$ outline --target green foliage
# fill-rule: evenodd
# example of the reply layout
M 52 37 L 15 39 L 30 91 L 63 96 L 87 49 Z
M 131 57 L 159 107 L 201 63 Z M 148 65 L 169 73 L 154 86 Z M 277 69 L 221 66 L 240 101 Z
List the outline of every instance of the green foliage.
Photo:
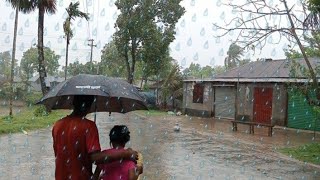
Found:
M 24 100 L 25 96 L 25 85 L 22 83 L 16 83 L 14 84 L 13 85 L 13 100 Z M 0 90 L 0 99 L 9 100 L 11 92 L 10 83 L 8 82 L 3 84 L 2 83 Z
M 223 66 L 216 66 L 212 67 L 207 65 L 208 66 L 202 67 L 201 68 L 200 64 L 191 63 L 188 68 L 184 69 L 182 72 L 184 78 L 212 78 L 216 75 L 222 73 L 226 71 L 226 68 Z
M 111 41 L 111 42 L 105 45 L 102 51 L 101 60 L 99 67 L 100 74 L 102 74 L 113 77 L 126 77 L 127 73 L 125 64 L 125 60 L 120 54 L 117 49 L 116 44 L 115 46 L 115 41 Z
M 238 67 L 245 64 L 250 62 L 250 59 L 246 59 L 242 60 L 240 59 L 243 54 L 243 48 L 242 48 L 238 45 L 236 43 L 232 43 L 229 47 L 228 52 L 227 50 L 227 55 L 228 55 L 225 59 L 224 64 L 226 68 L 227 69 L 231 69 L 237 67 Z
M 25 100 L 28 106 L 29 106 L 33 105 L 41 99 L 42 95 L 42 93 L 38 92 L 30 92 L 32 93 L 28 93 L 25 97 Z
M 313 144 L 308 144 L 298 147 L 288 148 L 284 148 L 279 151 L 283 153 L 284 153 L 297 159 L 304 162 L 309 162 L 311 163 L 320 165 L 320 144 L 318 143 L 311 143 Z
M 9 51 L 4 51 L 6 52 L 0 52 L 0 74 L 5 75 L 9 80 L 10 76 L 11 68 L 10 70 L 11 64 L 11 56 Z
M 24 76 L 28 78 L 32 77 L 32 75 L 38 71 L 38 50 L 39 49 L 32 47 L 31 48 L 24 52 L 20 63 L 21 71 L 21 72 Z M 46 62 L 45 65 L 45 67 L 47 71 L 50 75 L 55 75 L 58 73 L 59 63 L 60 56 L 55 54 L 55 52 L 49 48 L 45 46 L 44 51 L 44 58 Z
M 27 131 L 36 129 L 49 127 L 53 125 L 53 123 L 65 116 L 69 113 L 69 111 L 63 110 L 52 111 L 48 116 L 36 116 L 34 115 L 35 109 L 39 107 L 37 106 L 30 106 L 23 111 L 11 117 L 7 116 L 2 116 L 2 118 L 0 114 L 0 134 L 14 133 L 23 131 L 22 130 L 22 129 Z
M 117 0 L 115 4 L 120 12 L 115 25 L 116 29 L 114 36 L 115 44 L 119 53 L 124 60 L 127 72 L 127 78 L 129 83 L 133 83 L 135 71 L 136 62 L 143 61 L 145 66 L 151 66 L 146 69 L 143 69 L 143 72 L 146 76 L 150 74 L 157 74 L 152 71 L 157 71 L 157 66 L 164 60 L 163 56 L 168 50 L 170 43 L 176 38 L 174 37 L 175 31 L 175 25 L 178 21 L 185 11 L 180 5 L 181 0 L 173 1 L 158 1 L 154 0 L 146 1 L 127 1 Z
M 48 116 L 49 114 L 46 109 L 44 105 L 39 105 L 35 108 L 34 113 L 35 117 Z
M 101 63 L 97 64 L 96 64 L 89 62 L 88 62 L 85 64 L 80 63 L 79 61 L 75 61 L 74 63 L 70 63 L 68 66 L 68 74 L 72 76 L 74 76 L 80 74 L 102 74 L 106 75 L 102 72 L 101 73 L 100 67 Z

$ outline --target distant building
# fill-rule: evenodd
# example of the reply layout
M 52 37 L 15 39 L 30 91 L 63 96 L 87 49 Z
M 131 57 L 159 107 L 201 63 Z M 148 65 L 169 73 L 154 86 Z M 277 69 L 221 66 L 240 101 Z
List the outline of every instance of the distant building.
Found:
M 230 119 L 234 119 L 240 117 L 246 117 L 251 121 L 266 123 L 295 128 L 313 130 L 314 128 L 320 130 L 320 123 L 315 123 L 315 114 L 313 114 L 312 108 L 307 101 L 305 96 L 297 89 L 293 89 L 291 85 L 302 85 L 310 80 L 306 77 L 292 77 L 291 70 L 292 61 L 287 59 L 281 60 L 273 60 L 269 59 L 265 61 L 258 61 L 252 62 L 218 75 L 214 78 L 210 79 L 190 79 L 184 81 L 183 110 L 185 114 L 204 117 L 210 117 Z M 313 67 L 320 66 L 320 59 L 311 58 L 310 60 Z M 298 59 L 297 62 L 306 67 L 304 59 Z M 320 77 L 317 78 L 320 82 Z
M 45 80 L 46 86 L 46 87 L 50 89 L 51 88 L 55 86 L 59 83 L 64 81 L 64 78 L 53 76 L 47 76 Z M 30 85 L 30 89 L 34 91 L 41 91 L 41 87 L 39 74 L 35 76 L 31 77 L 28 81 Z

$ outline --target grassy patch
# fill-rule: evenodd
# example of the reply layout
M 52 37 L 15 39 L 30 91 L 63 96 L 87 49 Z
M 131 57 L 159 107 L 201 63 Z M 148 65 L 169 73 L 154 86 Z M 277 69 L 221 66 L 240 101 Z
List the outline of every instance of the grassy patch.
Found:
M 146 116 L 162 116 L 167 115 L 167 112 L 158 110 L 148 110 L 150 111 L 146 110 L 139 110 L 134 112 L 136 112 L 136 113 Z
M 281 152 L 292 157 L 304 162 L 309 162 L 315 164 L 320 165 L 320 143 L 314 143 L 310 144 L 307 144 L 302 146 L 290 148 L 284 148 L 279 151 Z
M 8 116 L 4 116 L 0 117 L 0 134 L 14 133 L 23 131 L 22 130 L 22 129 L 27 131 L 36 129 L 43 128 L 53 125 L 54 122 L 70 113 L 70 111 L 63 110 L 59 110 L 53 111 L 50 114 L 46 115 L 45 114 L 41 115 L 35 115 L 37 112 L 39 108 L 38 106 L 33 106 L 25 109 L 19 113 L 18 114 L 14 114 L 12 117 Z

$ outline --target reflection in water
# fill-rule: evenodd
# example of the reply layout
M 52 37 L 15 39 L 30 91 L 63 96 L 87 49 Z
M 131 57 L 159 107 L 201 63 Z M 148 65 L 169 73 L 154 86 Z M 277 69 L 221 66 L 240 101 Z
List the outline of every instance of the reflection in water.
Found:
M 144 173 L 141 179 L 201 179 L 205 180 L 210 179 L 320 179 L 320 170 L 319 166 L 311 166 L 289 158 L 275 151 L 280 147 L 285 147 L 295 146 L 310 142 L 319 141 L 319 139 L 313 140 L 311 133 L 303 133 L 302 131 L 290 130 L 283 128 L 275 128 L 273 137 L 268 137 L 266 128 L 256 128 L 255 135 L 248 134 L 248 127 L 239 125 L 239 132 L 232 132 L 231 127 L 231 123 L 227 121 L 180 116 L 152 117 L 138 116 L 134 112 L 125 115 L 114 113 L 110 118 L 107 113 L 98 113 L 97 125 L 100 135 L 100 141 L 102 148 L 109 148 L 109 139 L 108 135 L 111 128 L 116 124 L 127 124 L 131 132 L 131 141 L 127 146 L 140 151 L 141 151 L 144 157 Z M 51 128 L 33 132 L 28 135 L 20 134 L 5 135 L 0 137 L 0 179 L 54 179 L 54 158 L 52 146 Z M 181 132 L 174 132 L 173 128 L 176 122 L 180 122 Z

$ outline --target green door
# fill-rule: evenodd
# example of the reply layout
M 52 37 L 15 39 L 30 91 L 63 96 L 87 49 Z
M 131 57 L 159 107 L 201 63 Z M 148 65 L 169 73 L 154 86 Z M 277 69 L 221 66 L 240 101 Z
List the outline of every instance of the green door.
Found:
M 288 89 L 288 127 L 293 128 L 299 129 L 314 130 L 320 131 L 320 119 L 319 115 L 317 116 L 312 106 L 309 105 L 305 97 L 302 93 L 295 89 Z M 318 119 L 315 118 L 318 117 Z

